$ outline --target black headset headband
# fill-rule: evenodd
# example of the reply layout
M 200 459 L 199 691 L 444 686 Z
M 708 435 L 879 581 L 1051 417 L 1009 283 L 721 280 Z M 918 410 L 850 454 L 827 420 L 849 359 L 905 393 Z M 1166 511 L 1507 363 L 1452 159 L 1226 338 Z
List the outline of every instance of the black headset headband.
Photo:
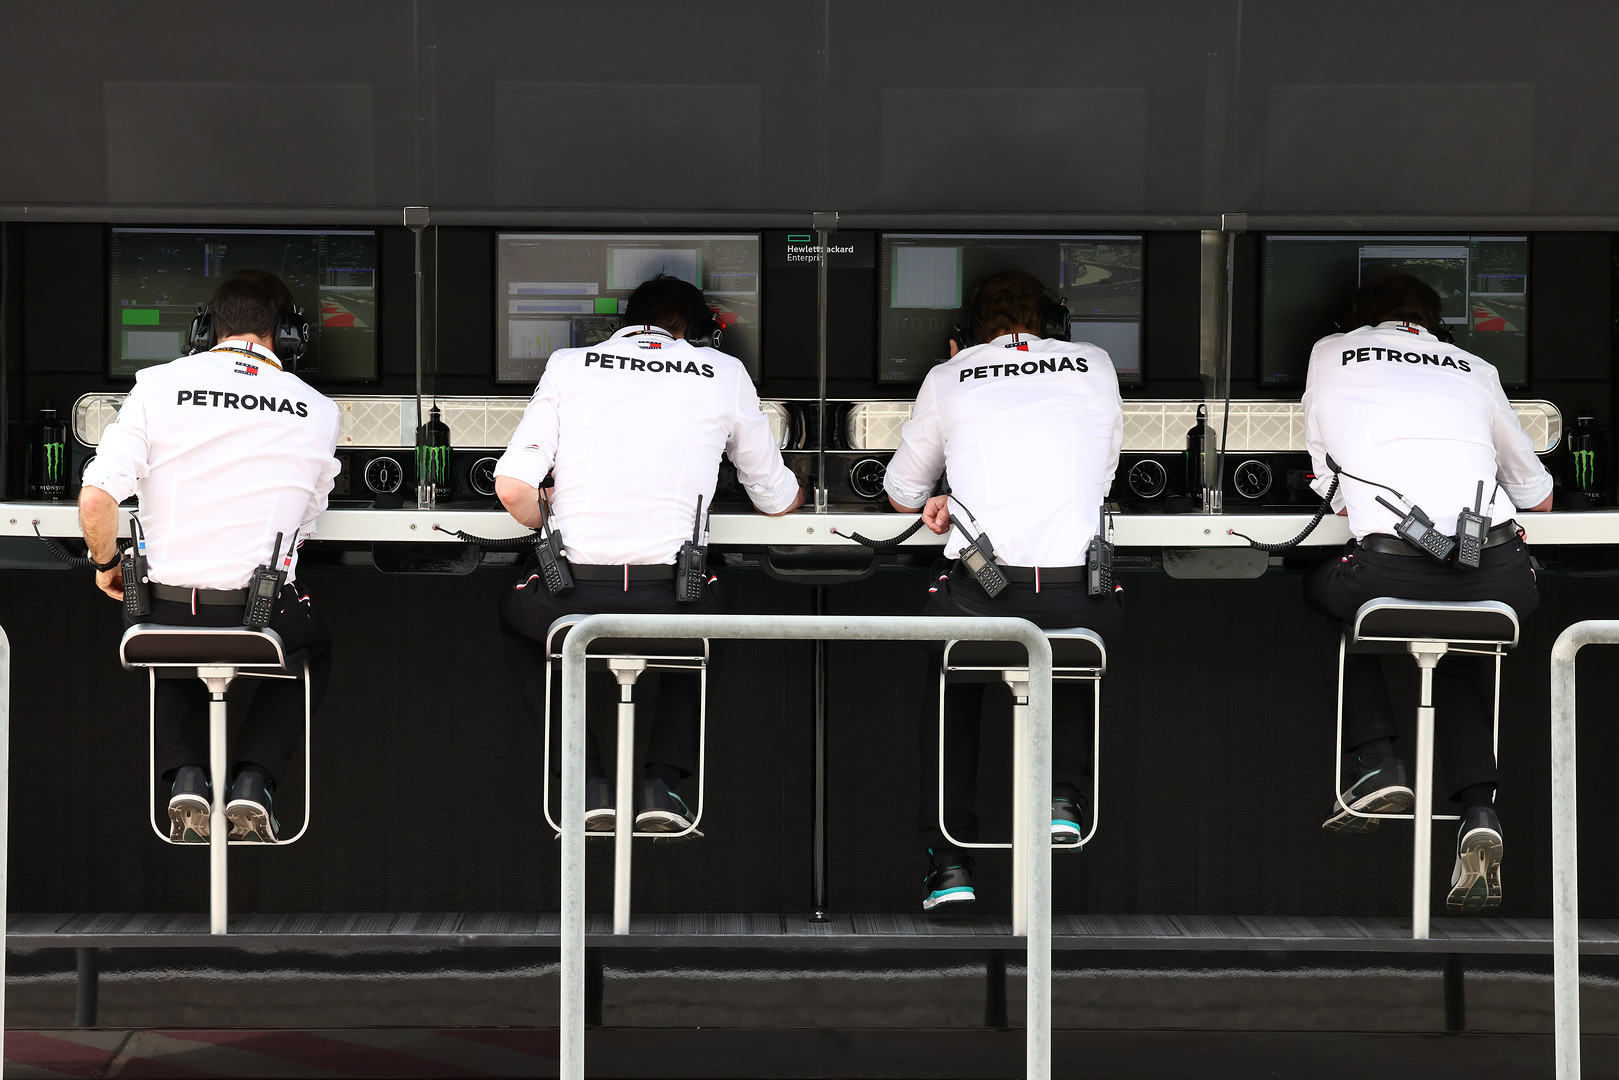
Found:
M 295 304 L 278 312 L 272 336 L 272 349 L 284 370 L 291 371 L 307 350 L 310 332 L 301 308 Z M 219 343 L 212 312 L 205 306 L 197 312 L 193 319 L 188 338 L 189 354 L 210 350 Z
M 1040 304 L 1040 337 L 1053 340 L 1070 341 L 1072 313 L 1067 306 L 1065 297 L 1060 297 L 1042 285 L 1042 294 Z M 952 327 L 951 337 L 962 350 L 978 344 L 972 317 L 972 311 L 982 285 L 975 291 L 962 320 Z

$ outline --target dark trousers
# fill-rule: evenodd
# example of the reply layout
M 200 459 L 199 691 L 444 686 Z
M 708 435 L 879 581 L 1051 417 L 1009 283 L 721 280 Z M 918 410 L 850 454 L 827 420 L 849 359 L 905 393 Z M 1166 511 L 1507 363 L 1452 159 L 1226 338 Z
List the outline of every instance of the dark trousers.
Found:
M 1084 583 L 1043 584 L 1037 594 L 1033 584 L 1012 583 L 998 597 L 990 598 L 970 575 L 959 567 L 949 573 L 936 573 L 922 614 L 930 616 L 1022 617 L 1045 629 L 1089 628 L 1101 635 L 1105 643 L 1117 641 L 1123 626 L 1122 592 L 1091 598 Z M 978 841 L 976 802 L 982 702 L 986 683 L 950 683 L 945 687 L 945 822 L 951 835 L 963 842 Z M 1088 798 L 1091 782 L 1094 688 L 1089 682 L 1056 682 L 1053 687 L 1053 780 L 1056 791 L 1077 799 Z M 922 847 L 938 850 L 950 846 L 939 826 L 938 789 L 938 682 L 942 659 L 942 646 L 932 652 L 919 727 L 920 773 L 919 841 Z
M 281 777 L 304 738 L 304 689 L 301 680 L 242 678 L 231 685 L 257 684 L 257 690 L 230 755 L 233 772 L 250 762 L 265 770 L 273 781 Z M 183 765 L 209 766 L 208 691 L 199 680 L 158 678 L 155 692 L 156 766 L 161 777 L 169 778 Z M 318 708 L 326 689 L 331 667 L 331 638 L 323 618 L 292 584 L 284 588 L 268 626 L 281 637 L 287 656 L 306 650 L 310 665 L 310 708 Z M 194 616 L 190 604 L 153 599 L 151 615 L 137 621 L 176 626 L 241 626 L 243 607 L 198 605 Z M 214 778 L 224 784 L 231 778 Z
M 718 583 L 711 584 L 697 603 L 677 603 L 673 581 L 631 581 L 627 590 L 620 582 L 578 581 L 571 593 L 553 598 L 540 581 L 531 579 L 504 593 L 498 609 L 507 663 L 519 685 L 524 707 L 537 734 L 543 736 L 546 699 L 546 637 L 553 622 L 564 615 L 626 613 L 653 614 L 712 614 L 724 611 Z M 673 770 L 683 779 L 697 768 L 702 681 L 696 672 L 658 671 L 660 686 L 648 733 L 648 748 L 644 764 Z M 560 775 L 560 670 L 553 677 L 550 758 L 553 775 Z M 593 774 L 602 775 L 600 743 L 587 727 L 587 763 Z M 602 693 L 616 685 L 610 677 L 592 678 L 593 692 Z M 717 668 L 718 641 L 711 644 L 710 672 Z
M 1421 600 L 1499 600 L 1511 606 L 1522 622 L 1539 604 L 1534 574 L 1525 545 L 1517 541 L 1483 551 L 1479 570 L 1460 570 L 1428 559 L 1398 556 L 1361 549 L 1352 541 L 1342 558 L 1321 564 L 1306 580 L 1305 595 L 1313 647 L 1329 687 L 1335 692 L 1340 636 L 1365 601 L 1382 596 Z M 1475 784 L 1496 782 L 1497 774 L 1492 742 L 1492 725 L 1495 659 L 1483 656 L 1447 653 L 1434 671 L 1435 751 L 1453 795 Z M 1397 729 L 1379 655 L 1348 654 L 1344 666 L 1344 752 L 1376 739 L 1396 737 Z

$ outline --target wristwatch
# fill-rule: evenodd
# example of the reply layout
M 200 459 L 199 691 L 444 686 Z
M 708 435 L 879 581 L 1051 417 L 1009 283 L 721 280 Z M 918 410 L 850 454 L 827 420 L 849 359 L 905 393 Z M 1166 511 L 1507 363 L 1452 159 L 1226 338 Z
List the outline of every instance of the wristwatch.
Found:
M 97 572 L 104 573 L 109 572 L 119 566 L 122 556 L 122 550 L 115 547 L 115 553 L 112 559 L 105 564 L 97 563 L 92 558 L 90 559 L 91 565 Z

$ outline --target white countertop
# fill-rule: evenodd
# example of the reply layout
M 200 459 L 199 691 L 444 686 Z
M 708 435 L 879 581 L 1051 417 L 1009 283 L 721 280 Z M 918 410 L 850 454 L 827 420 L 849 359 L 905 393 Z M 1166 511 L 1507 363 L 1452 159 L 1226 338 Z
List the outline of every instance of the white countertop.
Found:
M 517 537 L 528 532 L 502 511 L 462 509 L 417 510 L 413 508 L 389 509 L 331 509 L 319 519 L 315 541 L 454 541 L 444 530 L 458 530 L 488 538 Z M 1241 546 L 1243 541 L 1227 534 L 1227 528 L 1243 532 L 1262 542 L 1278 542 L 1291 538 L 1309 521 L 1310 514 L 1233 512 L 1221 514 L 1116 515 L 1116 543 L 1121 547 L 1159 547 L 1180 548 Z M 846 545 L 852 543 L 830 532 L 861 532 L 875 539 L 898 534 L 915 516 L 890 513 L 812 513 L 800 511 L 777 519 L 749 513 L 717 513 L 711 518 L 710 544 L 721 548 L 748 545 Z M 1586 511 L 1520 515 L 1530 544 L 1619 544 L 1619 507 Z M 79 537 L 76 508 L 72 503 L 0 502 L 0 536 L 32 536 L 35 519 L 46 537 Z M 1340 546 L 1349 538 L 1345 520 L 1334 516 L 1324 520 L 1303 546 L 1315 548 Z M 906 547 L 937 547 L 943 541 L 923 528 L 905 542 Z M 127 536 L 127 514 L 122 528 Z

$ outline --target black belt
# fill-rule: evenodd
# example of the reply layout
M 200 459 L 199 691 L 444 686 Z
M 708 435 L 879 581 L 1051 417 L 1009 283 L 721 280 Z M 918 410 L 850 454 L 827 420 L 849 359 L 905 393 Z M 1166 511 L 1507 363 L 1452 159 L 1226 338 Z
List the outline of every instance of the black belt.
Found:
M 674 580 L 676 567 L 672 564 L 618 564 L 598 565 L 569 563 L 575 579 L 589 581 L 622 581 L 627 580 L 636 581 Z
M 152 598 L 160 600 L 190 604 L 194 603 L 209 606 L 231 606 L 242 607 L 246 603 L 248 592 L 246 588 L 231 590 L 196 589 L 176 587 L 153 582 L 149 585 Z
M 1016 583 L 1035 583 L 1037 579 L 1042 583 L 1066 583 L 1086 581 L 1086 566 L 1042 567 L 1023 567 L 1003 565 L 999 568 L 1008 581 Z
M 1407 557 L 1433 558 L 1428 553 L 1397 537 L 1384 534 L 1369 534 L 1357 543 L 1361 549 L 1382 554 Z M 1483 547 L 1487 550 L 1519 539 L 1516 521 L 1509 521 L 1488 530 Z

